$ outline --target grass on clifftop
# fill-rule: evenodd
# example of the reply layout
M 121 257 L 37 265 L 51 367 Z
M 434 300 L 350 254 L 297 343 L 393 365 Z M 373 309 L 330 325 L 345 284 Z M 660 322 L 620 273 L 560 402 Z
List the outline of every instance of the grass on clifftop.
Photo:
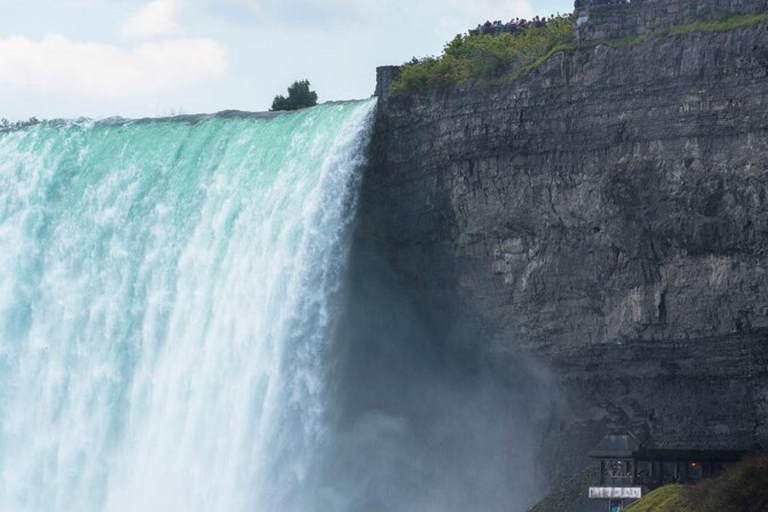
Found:
M 575 41 L 571 16 L 560 16 L 544 27 L 527 29 L 523 34 L 479 35 L 459 35 L 445 47 L 442 56 L 430 57 L 402 65 L 400 78 L 392 84 L 392 94 L 414 93 L 424 95 L 437 91 L 449 90 L 460 84 L 469 83 L 480 85 L 499 85 L 508 83 L 537 69 L 556 53 L 604 45 L 615 48 L 638 45 L 664 36 L 724 32 L 760 25 L 768 25 L 768 12 L 759 14 L 732 16 L 713 21 L 700 21 L 685 25 L 668 27 L 640 36 L 611 40 L 592 41 L 581 43 Z
M 683 485 L 669 485 L 657 489 L 647 495 L 640 500 L 627 507 L 626 512 L 686 512 L 690 510 L 688 506 L 687 501 L 683 496 L 683 492 L 685 488 Z
M 533 70 L 539 67 L 556 53 L 563 51 L 572 51 L 578 49 L 595 47 L 601 45 L 617 48 L 639 45 L 654 39 L 672 35 L 684 35 L 698 33 L 718 33 L 756 26 L 761 24 L 768 25 L 768 13 L 733 16 L 714 21 L 700 21 L 685 25 L 667 27 L 639 36 L 618 39 L 591 41 L 580 43 L 574 41 L 558 45 L 522 70 L 523 74 Z
M 745 15 L 726 17 L 720 20 L 707 22 L 701 21 L 681 26 L 675 26 L 660 30 L 658 35 L 675 35 L 695 33 L 702 33 L 725 32 L 748 27 L 755 26 L 761 24 L 768 24 L 768 13 L 761 13 L 759 14 Z
M 543 27 L 531 27 L 518 34 L 503 33 L 498 35 L 482 34 L 470 34 L 460 35 L 447 44 L 439 57 L 429 57 L 402 66 L 400 79 L 393 84 L 392 89 L 393 94 L 406 93 L 426 94 L 435 91 L 450 89 L 462 83 L 487 84 L 497 83 L 513 77 L 526 66 L 534 62 L 554 48 L 574 40 L 571 16 L 558 16 Z
M 714 479 L 706 480 L 695 486 L 671 485 L 659 488 L 628 507 L 626 512 L 768 512 L 768 453 L 751 455 Z

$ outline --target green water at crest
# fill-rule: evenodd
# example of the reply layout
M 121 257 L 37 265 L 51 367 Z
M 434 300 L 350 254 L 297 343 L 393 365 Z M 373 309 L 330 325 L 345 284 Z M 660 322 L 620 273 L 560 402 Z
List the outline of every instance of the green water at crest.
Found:
M 313 469 L 313 453 L 323 441 L 327 403 L 325 358 L 335 315 L 332 297 L 340 282 L 374 105 L 373 101 L 326 105 L 274 118 L 207 117 L 191 120 L 47 123 L 0 134 L 0 510 L 11 512 L 102 511 L 190 511 L 291 510 L 292 498 Z

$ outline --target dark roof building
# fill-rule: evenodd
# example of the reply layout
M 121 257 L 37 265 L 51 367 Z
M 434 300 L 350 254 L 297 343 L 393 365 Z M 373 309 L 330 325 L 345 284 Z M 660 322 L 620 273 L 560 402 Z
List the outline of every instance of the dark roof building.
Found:
M 701 450 L 691 449 L 663 449 L 645 445 L 635 436 L 631 434 L 606 436 L 589 455 L 600 462 L 600 479 L 599 486 L 589 487 L 589 497 L 592 504 L 588 510 L 611 512 L 618 512 L 653 489 L 671 483 L 695 483 L 705 478 L 715 476 L 727 466 L 740 460 L 748 451 Z
M 625 435 L 610 435 L 605 437 L 589 454 L 591 458 L 631 458 L 633 454 L 639 451 L 641 447 L 641 443 L 637 440 L 635 436 L 630 433 Z

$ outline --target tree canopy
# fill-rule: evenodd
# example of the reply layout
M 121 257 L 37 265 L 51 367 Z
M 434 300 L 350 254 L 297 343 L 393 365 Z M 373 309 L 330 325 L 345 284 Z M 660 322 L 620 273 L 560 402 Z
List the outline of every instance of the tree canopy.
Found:
M 317 105 L 318 100 L 318 96 L 316 92 L 311 90 L 309 80 L 301 80 L 293 83 L 288 89 L 288 97 L 281 95 L 275 97 L 270 111 L 293 111 Z

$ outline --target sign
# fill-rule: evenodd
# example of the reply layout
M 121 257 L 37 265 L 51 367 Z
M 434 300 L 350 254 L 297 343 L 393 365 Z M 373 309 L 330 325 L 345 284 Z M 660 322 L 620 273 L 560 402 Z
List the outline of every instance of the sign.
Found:
M 642 487 L 589 487 L 589 498 L 609 498 L 632 499 L 638 499 L 642 497 Z

